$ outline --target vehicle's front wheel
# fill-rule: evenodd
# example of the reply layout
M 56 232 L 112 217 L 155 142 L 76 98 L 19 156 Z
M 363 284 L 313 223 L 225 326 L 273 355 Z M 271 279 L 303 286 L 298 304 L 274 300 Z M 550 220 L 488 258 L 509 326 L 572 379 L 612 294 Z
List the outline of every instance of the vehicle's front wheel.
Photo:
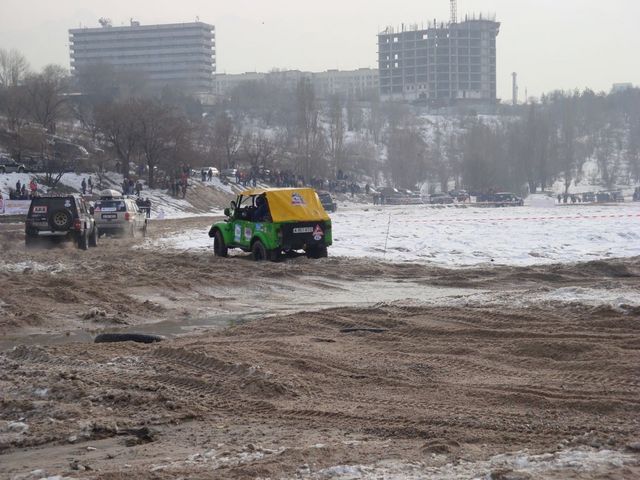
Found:
M 225 243 L 222 233 L 216 229 L 214 237 L 214 243 L 213 247 L 215 256 L 224 257 L 228 257 L 228 248 Z
M 252 247 L 251 252 L 252 250 L 252 256 L 254 261 L 262 261 L 267 260 L 267 251 L 265 247 L 260 240 L 256 240 Z

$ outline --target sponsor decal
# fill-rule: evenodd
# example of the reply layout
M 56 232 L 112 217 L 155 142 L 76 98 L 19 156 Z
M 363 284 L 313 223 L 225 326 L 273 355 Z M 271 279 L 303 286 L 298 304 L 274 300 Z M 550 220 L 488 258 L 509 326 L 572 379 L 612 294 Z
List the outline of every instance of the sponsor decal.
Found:
M 293 192 L 292 195 L 292 205 L 305 205 L 304 199 L 302 197 L 299 193 L 295 192 Z
M 48 210 L 48 206 L 44 205 L 46 206 L 34 206 L 33 211 L 34 214 L 46 214 Z
M 313 236 L 314 240 L 318 241 L 322 240 L 324 233 L 320 226 L 321 225 L 316 225 L 316 226 L 313 230 Z
M 252 235 L 252 231 L 250 227 L 245 227 L 244 232 L 245 241 L 246 240 L 250 240 Z
M 242 230 L 240 225 L 235 225 L 234 234 L 234 239 L 237 243 L 238 242 L 241 240 Z
M 294 234 L 305 233 L 311 233 L 314 231 L 313 227 L 297 227 L 299 228 L 294 228 L 293 231 Z
M 65 199 L 64 206 L 66 208 L 70 208 L 71 206 L 71 201 L 67 199 L 66 201 Z
M 262 232 L 264 231 L 264 227 L 263 224 L 259 223 L 258 223 L 256 224 L 255 225 L 255 231 L 258 232 Z

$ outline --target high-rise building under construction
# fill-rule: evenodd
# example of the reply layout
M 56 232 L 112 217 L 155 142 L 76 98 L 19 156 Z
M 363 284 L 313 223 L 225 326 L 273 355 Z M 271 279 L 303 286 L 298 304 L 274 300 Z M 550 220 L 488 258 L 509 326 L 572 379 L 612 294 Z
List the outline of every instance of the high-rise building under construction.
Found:
M 423 100 L 435 105 L 449 105 L 462 102 L 496 103 L 496 39 L 501 24 L 491 17 L 469 16 L 459 23 L 453 13 L 449 23 L 429 23 L 426 28 L 420 28 L 416 25 L 395 29 L 390 26 L 378 35 L 379 74 L 380 96 L 385 99 Z

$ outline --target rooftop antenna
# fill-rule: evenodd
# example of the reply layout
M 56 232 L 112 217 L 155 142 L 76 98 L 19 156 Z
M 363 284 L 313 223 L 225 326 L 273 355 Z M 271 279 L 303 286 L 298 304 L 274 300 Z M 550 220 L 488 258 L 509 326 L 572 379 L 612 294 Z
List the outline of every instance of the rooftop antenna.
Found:
M 451 14 L 451 23 L 453 24 L 457 23 L 457 0 L 450 0 Z

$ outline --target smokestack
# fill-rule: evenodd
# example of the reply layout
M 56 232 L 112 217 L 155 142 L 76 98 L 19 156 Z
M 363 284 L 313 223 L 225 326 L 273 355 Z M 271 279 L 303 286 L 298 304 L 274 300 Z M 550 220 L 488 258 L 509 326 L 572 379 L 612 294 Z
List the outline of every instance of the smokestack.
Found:
M 511 74 L 513 78 L 512 93 L 512 102 L 515 107 L 518 103 L 518 92 L 517 77 L 517 73 L 515 72 Z

